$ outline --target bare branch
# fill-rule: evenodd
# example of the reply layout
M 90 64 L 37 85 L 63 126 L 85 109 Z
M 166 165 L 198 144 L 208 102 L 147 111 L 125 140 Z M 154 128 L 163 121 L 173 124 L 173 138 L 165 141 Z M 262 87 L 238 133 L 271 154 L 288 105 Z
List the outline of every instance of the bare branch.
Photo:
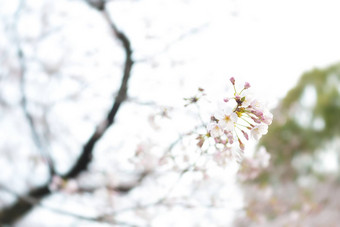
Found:
M 15 203 L 8 207 L 6 207 L 0 211 L 0 223 L 5 224 L 12 224 L 19 218 L 26 213 L 33 207 L 37 204 L 26 201 L 28 200 L 19 199 L 15 202 Z M 39 187 L 32 190 L 24 196 L 22 197 L 34 198 L 35 200 L 39 200 L 50 193 L 50 191 L 47 185 L 46 185 Z
M 107 116 L 97 127 L 95 131 L 84 146 L 82 151 L 78 159 L 72 168 L 67 173 L 62 176 L 64 179 L 75 178 L 82 172 L 87 170 L 88 166 L 92 159 L 92 155 L 95 145 L 113 123 L 116 115 L 121 105 L 126 99 L 127 95 L 128 83 L 131 74 L 131 70 L 133 65 L 131 44 L 129 40 L 125 34 L 117 29 L 116 25 L 111 20 L 105 8 L 105 4 L 102 8 L 98 7 L 97 9 L 101 12 L 111 27 L 113 34 L 120 40 L 125 51 L 126 56 L 125 61 L 121 85 L 112 107 Z M 0 211 L 0 223 L 12 224 L 30 210 L 36 204 L 20 199 L 10 206 Z M 48 187 L 49 182 L 46 184 L 30 191 L 26 196 L 39 200 L 51 193 Z
M 98 140 L 103 136 L 106 131 L 113 123 L 116 115 L 121 105 L 127 98 L 128 81 L 130 77 L 133 64 L 132 55 L 132 51 L 129 39 L 127 37 L 124 33 L 118 30 L 116 26 L 110 18 L 105 8 L 96 8 L 103 13 L 103 15 L 111 27 L 113 32 L 116 36 L 121 42 L 125 51 L 126 56 L 124 68 L 123 75 L 120 88 L 114 102 L 112 107 L 106 118 L 99 124 L 94 133 L 89 140 L 85 145 L 82 153 L 78 159 L 76 163 L 68 173 L 63 176 L 63 178 L 72 178 L 77 176 L 81 172 L 87 169 L 87 167 L 91 160 L 94 147 Z
M 43 158 L 45 159 L 49 169 L 50 175 L 52 177 L 55 173 L 54 165 L 51 157 L 49 153 L 43 145 L 36 129 L 33 116 L 31 115 L 27 108 L 28 101 L 26 96 L 25 87 L 26 82 L 25 77 L 26 66 L 23 52 L 19 45 L 18 46 L 18 55 L 17 53 L 20 63 L 20 70 L 21 74 L 20 79 L 20 88 L 22 96 L 21 102 L 21 106 L 27 121 L 29 125 L 34 143 L 37 148 L 40 152 Z
M 115 186 L 105 185 L 98 186 L 94 187 L 79 187 L 78 191 L 82 193 L 82 192 L 91 193 L 98 189 L 100 186 L 100 188 L 104 188 L 109 191 L 112 191 L 117 192 L 122 194 L 130 192 L 131 190 L 135 188 L 142 183 L 144 179 L 152 173 L 153 172 L 147 171 L 143 171 L 145 172 L 141 172 L 138 178 L 134 181 L 130 183 L 127 183 Z
M 136 59 L 136 62 L 139 63 L 146 62 L 151 60 L 160 55 L 165 53 L 171 49 L 175 44 L 180 42 L 186 39 L 188 36 L 193 35 L 199 33 L 210 25 L 210 23 L 208 22 L 196 27 L 194 27 L 192 28 L 179 35 L 178 37 L 171 42 L 166 45 L 159 51 L 155 53 L 150 56 L 144 58 L 138 59 Z
M 26 76 L 26 63 L 24 53 L 22 49 L 17 27 L 17 24 L 20 18 L 20 13 L 23 9 L 24 5 L 24 1 L 22 0 L 19 5 L 14 17 L 14 21 L 13 30 L 16 48 L 17 50 L 17 55 L 19 63 L 20 71 L 19 69 L 20 77 L 20 89 L 22 97 L 21 100 L 21 107 L 23 111 L 31 131 L 32 138 L 36 147 L 39 151 L 41 155 L 45 160 L 49 168 L 50 176 L 54 175 L 55 171 L 52 159 L 51 159 L 50 155 L 43 146 L 40 138 L 35 126 L 33 117 L 30 113 L 27 108 L 28 101 L 26 95 L 26 91 L 25 87 L 26 81 L 25 74 Z
M 80 215 L 76 213 L 71 212 L 60 209 L 45 205 L 45 204 L 41 203 L 41 200 L 31 196 L 25 195 L 27 196 L 21 196 L 19 193 L 15 192 L 7 187 L 4 187 L 6 186 L 0 184 L 0 189 L 18 198 L 18 200 L 23 201 L 32 205 L 33 206 L 38 206 L 40 207 L 59 214 L 68 216 L 81 220 L 100 223 L 117 224 L 124 226 L 126 226 L 135 227 L 136 225 L 124 222 L 120 222 L 120 221 L 104 219 L 101 217 L 91 217 Z

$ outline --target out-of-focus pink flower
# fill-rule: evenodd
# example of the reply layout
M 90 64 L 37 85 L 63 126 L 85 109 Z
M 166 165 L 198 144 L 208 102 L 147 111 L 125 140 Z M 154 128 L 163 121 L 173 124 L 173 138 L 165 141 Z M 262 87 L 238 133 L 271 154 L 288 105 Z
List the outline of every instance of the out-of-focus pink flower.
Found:
M 264 169 L 269 166 L 270 155 L 263 146 L 258 151 L 254 153 L 253 157 L 249 157 L 242 160 L 240 171 L 239 170 L 238 174 L 241 180 L 250 180 L 256 178 L 261 172 Z
M 259 151 L 255 153 L 254 159 L 259 161 L 258 162 L 260 167 L 264 168 L 268 167 L 270 158 L 270 154 L 267 152 L 266 148 L 262 146 L 259 150 Z
M 52 191 L 56 191 L 60 189 L 63 185 L 64 181 L 60 176 L 56 175 L 55 174 L 52 178 L 51 182 L 49 186 L 50 190 Z
M 63 191 L 70 194 L 77 192 L 79 189 L 79 187 L 77 181 L 73 179 L 71 179 L 67 181 L 65 187 L 64 185 Z
M 227 131 L 226 134 L 228 139 L 228 143 L 233 144 L 234 140 L 234 136 L 232 132 L 231 131 Z
M 225 149 L 221 151 L 217 151 L 213 156 L 214 161 L 218 164 L 216 165 L 222 166 L 220 167 L 225 167 L 228 162 L 234 158 L 233 155 L 231 148 L 227 147 Z

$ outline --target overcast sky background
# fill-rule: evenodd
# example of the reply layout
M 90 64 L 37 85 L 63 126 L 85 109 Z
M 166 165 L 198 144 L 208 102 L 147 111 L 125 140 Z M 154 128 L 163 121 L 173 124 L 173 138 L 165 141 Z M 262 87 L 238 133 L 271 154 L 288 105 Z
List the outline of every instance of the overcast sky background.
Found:
M 322 1 L 318 0 L 280 1 L 260 0 L 256 1 L 249 0 L 231 1 L 218 0 L 212 1 L 163 1 L 150 0 L 146 1 L 114 1 L 110 8 L 117 24 L 129 34 L 136 48 L 136 56 L 140 56 L 137 50 L 141 50 L 145 53 L 157 53 L 158 42 L 144 42 L 140 39 L 143 28 L 143 18 L 149 19 L 152 29 L 146 29 L 149 33 L 155 33 L 163 35 L 159 45 L 176 40 L 176 30 L 198 28 L 192 35 L 188 35 L 178 41 L 169 48 L 167 54 L 174 59 L 179 60 L 185 58 L 190 60 L 186 66 L 186 74 L 196 75 L 192 83 L 210 84 L 215 87 L 231 75 L 250 81 L 257 94 L 260 94 L 272 103 L 276 103 L 275 99 L 284 97 L 288 89 L 292 88 L 302 73 L 316 67 L 325 67 L 340 60 L 340 33 L 337 28 L 340 20 L 340 2 L 332 0 Z
M 262 0 L 172 0 L 115 0 L 108 3 L 109 12 L 117 27 L 126 33 L 132 44 L 135 63 L 129 85 L 129 95 L 141 102 L 152 102 L 166 106 L 183 107 L 183 98 L 194 95 L 198 87 L 204 87 L 211 96 L 221 99 L 230 85 L 228 80 L 232 75 L 239 81 L 248 81 L 252 86 L 253 93 L 260 97 L 272 107 L 294 86 L 302 73 L 317 67 L 326 67 L 340 60 L 340 33 L 339 29 L 340 15 L 340 2 L 335 0 L 288 0 L 284 1 Z M 121 75 L 121 66 L 125 55 L 118 41 L 113 41 L 111 32 L 105 21 L 98 13 L 82 1 L 74 0 L 47 1 L 46 0 L 26 1 L 28 8 L 20 17 L 18 24 L 18 33 L 22 40 L 22 46 L 28 59 L 27 94 L 29 100 L 37 100 L 43 103 L 56 103 L 49 116 L 51 129 L 55 134 L 49 146 L 56 159 L 60 171 L 66 171 L 73 162 L 83 143 L 91 134 L 95 124 L 103 118 L 112 101 L 112 85 L 118 87 Z M 130 103 L 123 106 L 114 127 L 108 131 L 96 148 L 98 163 L 93 165 L 95 170 L 111 168 L 113 162 L 104 151 L 119 147 L 126 150 L 133 151 L 135 144 L 131 144 L 124 138 L 136 138 L 141 141 L 147 136 L 162 144 L 169 144 L 178 131 L 184 132 L 193 124 L 190 114 L 187 118 L 175 114 L 172 122 L 161 122 L 169 130 L 169 134 L 148 132 L 149 122 L 144 122 L 151 110 Z M 15 144 L 19 147 L 16 151 L 28 152 L 26 148 L 33 145 L 31 140 L 16 135 L 29 134 L 29 130 L 24 124 L 25 120 L 20 108 L 14 108 L 1 118 L 2 137 L 11 149 Z M 5 50 L 8 56 L 15 56 L 11 33 L 7 21 L 11 22 L 19 1 L 0 0 L 0 13 L 1 17 L 0 32 L 0 51 Z M 4 162 L 4 173 L 1 177 L 1 181 L 15 186 L 20 192 L 26 189 L 26 182 L 19 177 L 11 177 L 19 171 L 23 176 L 32 174 L 18 162 L 17 166 Z M 17 85 L 13 81 L 3 80 L 1 86 L 1 95 L 12 105 L 20 102 L 21 95 Z M 44 180 L 44 170 L 40 170 L 40 177 L 28 178 L 30 183 L 35 184 Z M 77 100 L 63 101 L 63 98 L 81 91 Z M 39 40 L 42 33 L 46 32 L 44 26 L 57 29 Z M 112 138 L 123 137 L 125 144 L 112 144 Z M 44 11 L 48 21 L 47 25 L 40 22 Z M 8 65 L 15 59 L 0 57 Z M 78 80 L 90 85 L 84 88 L 79 85 Z M 234 191 L 228 191 L 227 197 L 235 197 Z M 69 153 L 64 154 L 68 149 L 74 152 L 71 159 Z M 40 221 L 41 214 L 37 213 L 34 220 Z M 120 158 L 125 158 L 128 154 L 122 152 Z M 27 159 L 21 155 L 23 164 Z M 17 116 L 13 122 L 13 116 Z

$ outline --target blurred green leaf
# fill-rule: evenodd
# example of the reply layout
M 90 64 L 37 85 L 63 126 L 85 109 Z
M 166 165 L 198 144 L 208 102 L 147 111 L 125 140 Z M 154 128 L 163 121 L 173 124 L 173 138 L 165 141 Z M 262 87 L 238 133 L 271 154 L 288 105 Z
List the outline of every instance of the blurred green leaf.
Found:
M 294 178 L 298 175 L 298 171 L 292 167 L 292 160 L 300 154 L 307 154 L 312 156 L 318 149 L 322 149 L 326 143 L 331 141 L 340 136 L 340 64 L 336 64 L 325 69 L 315 69 L 303 74 L 296 86 L 290 90 L 274 111 L 274 120 L 267 135 L 263 137 L 258 146 L 265 146 L 272 156 L 272 167 L 257 180 L 264 181 L 274 177 L 283 178 Z M 312 97 L 315 90 L 316 97 Z

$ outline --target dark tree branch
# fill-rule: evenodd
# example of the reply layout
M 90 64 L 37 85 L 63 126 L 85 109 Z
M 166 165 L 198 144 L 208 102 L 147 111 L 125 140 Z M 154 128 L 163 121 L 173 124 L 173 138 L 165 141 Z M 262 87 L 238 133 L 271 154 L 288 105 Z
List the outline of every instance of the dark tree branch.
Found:
M 136 225 L 124 222 L 121 222 L 116 220 L 112 220 L 106 219 L 100 216 L 101 217 L 92 217 L 80 215 L 79 214 L 52 207 L 42 204 L 40 199 L 28 195 L 24 196 L 22 196 L 3 185 L 0 184 L 0 190 L 2 190 L 18 198 L 18 200 L 19 200 L 32 205 L 33 206 L 39 206 L 39 207 L 47 209 L 51 211 L 59 214 L 68 216 L 81 220 L 92 222 L 102 223 L 113 224 L 117 224 L 123 226 L 137 227 L 136 226 Z
M 32 203 L 26 200 L 25 200 L 18 198 L 18 199 L 15 203 L 8 207 L 6 207 L 0 211 L 0 224 L 12 224 L 18 219 L 28 212 L 31 208 L 35 206 L 35 203 Z M 47 185 L 44 185 L 44 186 L 36 188 L 32 190 L 25 196 L 22 197 L 25 197 L 34 198 L 35 200 L 39 200 L 50 193 L 50 191 Z
M 105 120 L 98 125 L 95 131 L 84 146 L 82 151 L 78 159 L 72 168 L 65 174 L 62 177 L 66 179 L 77 177 L 80 173 L 87 170 L 88 166 L 92 159 L 93 151 L 96 144 L 106 131 L 113 123 L 116 115 L 122 103 L 126 100 L 128 87 L 128 81 L 130 77 L 133 64 L 132 55 L 132 51 L 129 39 L 127 37 L 123 32 L 119 31 L 110 18 L 105 8 L 105 3 L 100 7 L 96 7 L 103 15 L 110 25 L 114 34 L 121 42 L 126 54 L 123 75 L 120 88 L 111 108 Z M 35 206 L 36 203 L 31 203 L 25 200 L 19 198 L 15 203 L 8 207 L 7 207 L 0 211 L 0 223 L 7 224 L 12 224 L 24 215 Z M 42 186 L 34 189 L 27 193 L 26 197 L 32 198 L 36 200 L 40 200 L 51 193 L 48 186 L 49 182 Z
M 97 142 L 103 135 L 106 131 L 113 123 L 116 115 L 122 103 L 126 100 L 127 96 L 128 82 L 131 74 L 131 70 L 133 65 L 131 44 L 129 40 L 125 34 L 117 29 L 117 28 L 110 18 L 104 6 L 100 5 L 101 7 L 95 8 L 101 11 L 106 19 L 110 25 L 114 34 L 121 42 L 125 51 L 125 63 L 124 68 L 123 75 L 120 88 L 114 102 L 112 107 L 106 118 L 96 129 L 96 130 L 89 140 L 85 145 L 82 153 L 73 167 L 68 173 L 63 176 L 63 178 L 71 178 L 75 177 L 84 170 L 86 170 L 91 160 L 94 147 Z

